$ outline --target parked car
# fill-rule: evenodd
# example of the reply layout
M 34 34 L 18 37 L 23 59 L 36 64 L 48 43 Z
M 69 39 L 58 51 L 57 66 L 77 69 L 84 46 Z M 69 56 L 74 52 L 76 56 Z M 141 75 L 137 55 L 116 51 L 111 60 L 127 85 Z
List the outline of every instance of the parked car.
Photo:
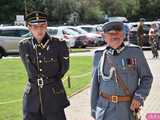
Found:
M 128 36 L 129 38 L 128 34 L 129 36 L 129 28 L 128 23 L 124 23 L 124 40 L 127 41 L 128 41 Z
M 149 34 L 148 36 L 149 30 L 150 28 L 153 23 L 156 25 L 157 31 L 158 35 L 157 33 L 158 37 L 158 43 L 160 46 L 160 32 L 159 25 L 157 23 L 151 22 L 144 22 L 144 41 L 143 45 L 146 46 L 150 46 L 149 41 Z M 129 28 L 129 43 L 136 44 L 137 45 L 138 44 L 137 37 L 137 33 L 139 22 L 133 22 L 135 23 L 130 23 L 129 26 L 130 30 Z
M 86 31 L 79 27 L 72 26 L 68 26 L 68 28 L 73 30 L 79 33 L 80 34 L 85 35 L 87 38 L 87 46 L 97 46 L 104 45 L 104 41 L 101 35 L 93 33 L 90 33 Z
M 114 16 L 112 17 L 108 17 L 107 21 L 108 19 L 108 22 L 117 21 L 125 22 L 128 21 L 126 17 L 118 16 Z
M 72 47 L 85 48 L 87 46 L 87 42 L 86 41 L 87 37 L 83 35 L 81 35 L 77 32 L 73 30 L 68 28 L 65 26 L 61 26 L 59 27 L 48 27 L 48 33 L 52 36 L 57 37 L 57 38 L 65 40 L 67 43 L 68 47 Z
M 80 25 L 82 26 L 77 26 L 83 29 L 89 33 L 94 33 L 95 34 L 102 35 L 103 31 L 102 33 L 102 29 L 99 29 L 99 26 L 95 25 Z
M 23 39 L 27 37 L 23 36 L 24 35 L 28 33 L 30 31 L 26 28 L 28 27 L 20 26 L 3 26 L 5 27 L 0 27 L 0 58 L 3 58 L 1 57 L 6 56 L 12 54 L 18 54 L 19 50 L 18 49 L 18 42 Z

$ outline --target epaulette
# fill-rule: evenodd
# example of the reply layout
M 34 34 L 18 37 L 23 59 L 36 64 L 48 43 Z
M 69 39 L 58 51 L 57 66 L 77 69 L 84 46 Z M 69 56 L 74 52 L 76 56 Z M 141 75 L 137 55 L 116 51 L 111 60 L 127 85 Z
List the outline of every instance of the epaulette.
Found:
M 95 53 L 103 52 L 106 48 L 106 45 L 105 47 L 101 47 L 94 50 L 94 54 Z
M 132 48 L 137 48 L 141 49 L 141 47 L 137 45 L 129 43 L 125 44 L 125 46 Z
M 19 41 L 19 44 L 23 44 L 28 42 L 28 41 L 32 39 L 32 37 L 27 37 L 29 38 L 25 38 Z
M 56 37 L 55 36 L 53 37 L 52 35 L 51 40 L 56 41 L 66 41 L 62 38 Z

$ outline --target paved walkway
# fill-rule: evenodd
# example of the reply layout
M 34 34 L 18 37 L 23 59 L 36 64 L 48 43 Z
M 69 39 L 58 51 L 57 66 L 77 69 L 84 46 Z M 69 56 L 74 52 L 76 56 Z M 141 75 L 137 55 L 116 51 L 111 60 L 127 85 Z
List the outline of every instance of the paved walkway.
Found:
M 152 59 L 151 51 L 146 51 L 145 54 L 146 57 L 152 72 L 154 77 L 154 79 L 151 91 L 149 96 L 145 102 L 145 105 L 141 112 L 142 116 L 142 120 L 145 120 L 145 117 L 147 113 L 154 112 L 160 112 L 160 78 L 160 59 Z M 92 118 L 90 116 L 90 106 L 89 102 L 90 96 L 90 87 L 87 89 L 86 89 L 82 92 L 76 95 L 71 98 L 70 97 L 71 106 L 66 109 L 67 120 L 92 120 Z

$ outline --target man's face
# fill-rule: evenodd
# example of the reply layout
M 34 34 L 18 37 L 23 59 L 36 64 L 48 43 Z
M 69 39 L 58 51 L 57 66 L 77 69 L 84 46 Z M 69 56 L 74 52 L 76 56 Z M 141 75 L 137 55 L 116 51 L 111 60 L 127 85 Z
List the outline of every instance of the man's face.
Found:
M 115 49 L 119 47 L 122 43 L 124 39 L 124 33 L 121 31 L 113 31 L 111 32 L 105 32 L 103 35 L 105 42 L 111 47 Z
M 31 31 L 33 35 L 39 43 L 40 42 L 41 42 L 44 37 L 47 30 L 47 22 L 43 22 L 45 23 L 30 24 L 28 26 L 29 30 Z

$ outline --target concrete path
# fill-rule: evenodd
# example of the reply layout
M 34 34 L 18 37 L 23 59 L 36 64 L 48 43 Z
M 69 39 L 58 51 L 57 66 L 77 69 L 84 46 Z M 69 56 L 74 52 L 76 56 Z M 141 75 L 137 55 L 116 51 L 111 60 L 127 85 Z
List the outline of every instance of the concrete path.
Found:
M 154 77 L 154 79 L 151 91 L 149 97 L 146 99 L 144 108 L 143 108 L 141 112 L 142 116 L 142 120 L 145 120 L 145 117 L 147 113 L 156 112 L 156 113 L 159 112 L 160 114 L 160 59 L 152 59 L 152 56 L 151 51 L 146 51 L 144 52 L 150 67 Z M 70 98 L 71 106 L 66 109 L 67 120 L 92 120 L 92 118 L 90 116 L 90 103 L 89 105 L 90 99 L 90 87 L 87 89 L 86 89 L 80 93 Z

